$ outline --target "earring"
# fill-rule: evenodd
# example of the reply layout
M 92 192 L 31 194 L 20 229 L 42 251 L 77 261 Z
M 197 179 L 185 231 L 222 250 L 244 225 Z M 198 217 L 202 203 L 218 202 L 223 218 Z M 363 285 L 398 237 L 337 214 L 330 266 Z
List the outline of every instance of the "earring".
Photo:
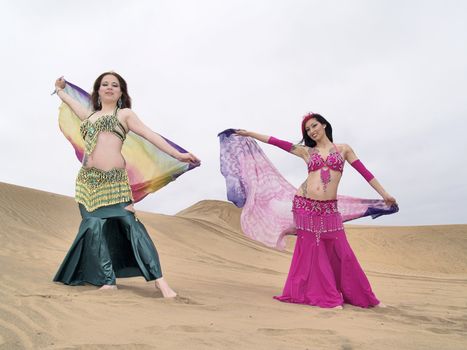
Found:
M 100 109 L 101 106 L 101 100 L 99 95 L 98 97 L 97 104 Z
M 120 108 L 121 110 L 122 104 L 122 98 L 120 97 L 117 103 L 119 109 Z

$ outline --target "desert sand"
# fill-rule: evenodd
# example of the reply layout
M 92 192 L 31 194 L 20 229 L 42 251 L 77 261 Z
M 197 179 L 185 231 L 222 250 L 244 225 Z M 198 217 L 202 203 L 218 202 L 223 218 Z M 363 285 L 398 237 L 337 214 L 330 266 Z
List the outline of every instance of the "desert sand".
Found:
M 467 349 L 467 225 L 393 227 L 346 225 L 349 240 L 377 296 L 388 308 L 363 309 L 347 305 L 340 311 L 273 301 L 272 296 L 280 294 L 289 267 L 294 238 L 290 236 L 287 251 L 275 251 L 245 237 L 240 231 L 240 210 L 228 202 L 208 200 L 200 202 L 174 216 L 138 212 L 138 216 L 147 228 L 158 249 L 165 277 L 179 295 L 176 299 L 164 299 L 151 283 L 142 278 L 118 279 L 118 291 L 100 291 L 94 286 L 69 287 L 51 281 L 76 234 L 80 220 L 79 213 L 73 198 L 12 185 L 0 183 L 0 349 L 304 349 Z

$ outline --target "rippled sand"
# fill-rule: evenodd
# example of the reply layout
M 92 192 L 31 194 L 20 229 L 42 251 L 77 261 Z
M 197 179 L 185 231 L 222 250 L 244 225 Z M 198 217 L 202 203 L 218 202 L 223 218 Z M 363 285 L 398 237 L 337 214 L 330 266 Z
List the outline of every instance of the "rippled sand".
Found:
M 138 213 L 158 248 L 165 277 L 179 294 L 174 300 L 166 300 L 143 278 L 118 279 L 118 291 L 99 291 L 93 286 L 70 287 L 53 283 L 52 278 L 74 238 L 80 221 L 78 210 L 72 198 L 11 185 L 0 183 L 0 349 L 269 349 L 467 349 L 467 225 L 404 227 L 347 226 L 349 240 L 370 280 L 376 295 L 389 307 L 382 309 L 362 309 L 347 305 L 340 311 L 277 302 L 271 297 L 280 293 L 290 264 L 293 238 L 289 240 L 288 251 L 280 252 L 265 247 L 242 236 L 239 223 L 240 210 L 226 202 L 205 200 L 174 216 L 146 213 Z

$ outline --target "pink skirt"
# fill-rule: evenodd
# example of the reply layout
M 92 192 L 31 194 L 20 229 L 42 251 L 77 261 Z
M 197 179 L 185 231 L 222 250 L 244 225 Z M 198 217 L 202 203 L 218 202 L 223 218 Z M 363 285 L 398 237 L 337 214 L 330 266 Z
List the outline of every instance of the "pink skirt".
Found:
M 347 240 L 343 226 L 341 216 L 337 209 L 337 201 L 333 200 L 323 201 L 313 200 L 303 197 L 295 196 L 293 203 L 293 210 L 297 231 L 297 239 L 288 276 L 281 296 L 273 297 L 280 301 L 293 303 L 306 304 L 327 308 L 335 307 L 346 303 L 361 307 L 371 307 L 379 304 L 379 300 L 375 297 L 369 282 Z

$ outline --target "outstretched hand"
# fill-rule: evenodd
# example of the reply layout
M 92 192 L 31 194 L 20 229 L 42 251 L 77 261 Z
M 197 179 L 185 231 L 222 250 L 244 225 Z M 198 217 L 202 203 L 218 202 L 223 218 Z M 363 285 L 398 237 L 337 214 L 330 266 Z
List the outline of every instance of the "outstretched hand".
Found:
M 236 131 L 235 129 L 235 133 L 238 135 L 243 136 L 250 136 L 250 135 L 249 131 L 242 129 L 238 129 Z
M 390 206 L 397 205 L 396 199 L 390 195 L 389 194 L 385 194 L 387 195 L 383 196 L 383 200 L 385 201 L 386 205 Z
M 56 78 L 55 84 L 55 88 L 58 89 L 64 89 L 66 85 L 66 82 L 63 76 L 62 76 L 57 79 Z
M 180 161 L 185 162 L 192 164 L 200 164 L 201 162 L 196 156 L 191 153 L 180 153 L 180 154 L 177 159 Z

